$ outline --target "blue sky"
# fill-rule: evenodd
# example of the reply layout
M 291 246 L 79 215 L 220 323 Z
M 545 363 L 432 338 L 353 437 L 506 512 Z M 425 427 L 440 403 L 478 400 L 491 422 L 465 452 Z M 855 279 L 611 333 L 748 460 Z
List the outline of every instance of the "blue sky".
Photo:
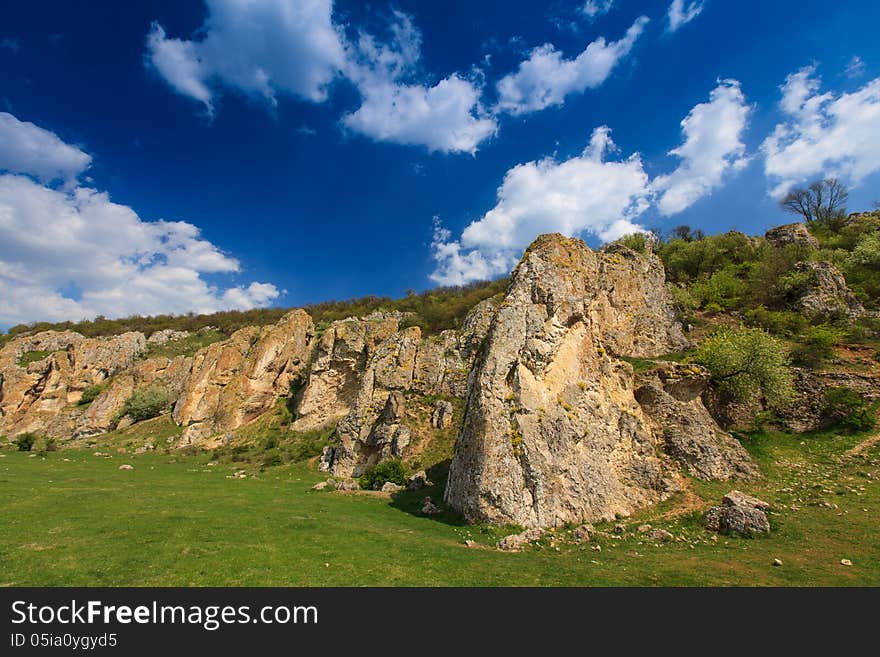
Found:
M 594 245 L 635 229 L 667 229 L 685 223 L 712 233 L 734 228 L 755 233 L 787 220 L 776 201 L 788 186 L 835 174 L 853 186 L 850 209 L 868 209 L 880 196 L 880 2 L 817 2 L 580 0 L 543 2 L 352 2 L 321 0 L 211 0 L 206 2 L 8 3 L 0 27 L 0 328 L 27 321 L 307 303 L 369 294 L 392 295 L 506 273 L 537 233 L 557 230 L 581 236 Z

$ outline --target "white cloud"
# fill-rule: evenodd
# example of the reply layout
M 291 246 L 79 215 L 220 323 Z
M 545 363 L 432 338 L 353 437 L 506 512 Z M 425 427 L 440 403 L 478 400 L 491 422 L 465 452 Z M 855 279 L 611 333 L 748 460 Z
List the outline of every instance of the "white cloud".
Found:
M 728 171 L 742 168 L 747 162 L 742 136 L 747 125 L 751 109 L 747 104 L 738 82 L 734 80 L 724 80 L 711 92 L 709 102 L 696 105 L 681 123 L 685 141 L 669 153 L 683 160 L 677 169 L 670 174 L 659 176 L 652 182 L 652 189 L 659 194 L 658 207 L 662 214 L 668 216 L 682 211 L 721 185 L 724 176 Z
M 91 157 L 80 149 L 65 143 L 53 133 L 28 122 L 19 121 L 15 116 L 5 112 L 0 112 L 0 171 L 30 174 L 47 184 L 58 179 L 70 182 L 90 166 Z
M 442 284 L 455 285 L 499 275 L 508 272 L 525 247 L 540 233 L 559 232 L 569 235 L 592 234 L 603 240 L 612 240 L 624 234 L 642 230 L 634 221 L 648 206 L 648 177 L 637 153 L 624 160 L 607 161 L 605 155 L 616 149 L 610 137 L 610 130 L 604 126 L 595 129 L 589 144 L 582 154 L 564 161 L 548 158 L 519 165 L 508 171 L 498 192 L 496 206 L 465 228 L 459 241 L 453 241 L 448 230 L 436 225 L 432 252 L 437 265 L 431 279 Z
M 751 110 L 746 104 L 738 81 L 723 79 L 711 93 L 709 102 L 696 105 L 682 122 L 683 143 L 669 152 L 682 160 L 673 172 L 650 179 L 637 152 L 626 158 L 607 159 L 608 154 L 617 151 L 607 126 L 596 127 L 583 154 L 561 161 L 549 158 L 518 165 L 508 171 L 498 191 L 495 206 L 465 228 L 458 240 L 435 218 L 434 235 L 431 246 L 435 269 L 429 278 L 442 285 L 459 285 L 476 280 L 492 278 L 509 272 L 526 246 L 542 233 L 559 232 L 570 236 L 591 235 L 607 242 L 629 233 L 645 231 L 636 221 L 654 203 L 663 215 L 676 214 L 720 186 L 729 171 L 742 168 L 747 161 L 742 138 Z
M 813 66 L 808 66 L 788 76 L 783 86 L 780 107 L 786 118 L 761 145 L 765 160 L 765 172 L 774 186 L 770 193 L 777 197 L 784 195 L 791 186 L 824 176 L 835 176 L 856 187 L 867 176 L 880 170 L 880 78 L 875 78 L 854 92 L 836 95 L 831 92 L 819 93 L 820 81 Z
M 545 44 L 531 51 L 529 58 L 520 63 L 517 71 L 502 78 L 496 85 L 499 96 L 496 110 L 516 115 L 537 111 L 550 106 L 563 104 L 566 96 L 600 86 L 607 79 L 618 62 L 629 53 L 649 21 L 647 17 L 641 16 L 633 24 L 622 39 L 608 43 L 602 36 L 592 42 L 574 59 L 566 60 L 553 44 Z
M 192 40 L 169 38 L 161 25 L 154 23 L 147 37 L 147 61 L 176 92 L 201 102 L 211 114 L 217 96 L 223 86 L 263 100 L 275 107 L 278 96 L 283 94 L 315 102 L 325 102 L 331 81 L 345 77 L 357 87 L 362 99 L 360 108 L 342 118 L 344 127 L 379 141 L 424 146 L 433 151 L 474 153 L 480 143 L 497 133 L 497 123 L 480 106 L 481 87 L 456 72 L 430 86 L 414 80 L 420 55 L 421 35 L 407 15 L 394 11 L 388 25 L 389 39 L 386 44 L 361 30 L 353 43 L 345 38 L 343 27 L 332 22 L 332 0 L 207 0 L 210 15 Z
M 845 70 L 845 75 L 850 78 L 857 78 L 863 76 L 866 70 L 866 63 L 857 55 L 852 57 Z
M 613 8 L 615 0 L 586 0 L 586 2 L 580 10 L 591 20 L 608 13 Z
M 155 22 L 147 38 L 147 60 L 175 91 L 203 103 L 210 111 L 217 88 L 224 86 L 277 105 L 277 94 L 285 94 L 315 102 L 326 100 L 328 86 L 344 67 L 344 46 L 340 31 L 332 22 L 332 0 L 262 0 L 258 2 L 239 0 L 207 0 L 208 16 L 193 40 L 168 38 L 163 27 Z
M 482 91 L 475 83 L 454 73 L 432 86 L 406 82 L 412 77 L 420 55 L 421 36 L 409 17 L 396 11 L 390 26 L 392 38 L 383 45 L 370 35 L 361 32 L 358 41 L 350 46 L 347 74 L 360 91 L 363 103 L 357 110 L 343 117 L 343 123 L 347 128 L 376 140 L 408 145 L 422 145 L 433 151 L 474 153 L 480 143 L 496 134 L 497 122 L 484 111 L 480 102 Z
M 52 168 L 65 144 L 50 132 L 36 126 L 1 117 L 8 125 L 25 126 L 27 134 L 36 136 L 32 153 L 19 149 L 15 173 L 0 174 L 0 326 L 40 320 L 82 319 L 102 315 L 113 317 L 140 314 L 202 312 L 269 305 L 281 293 L 270 283 L 252 283 L 246 286 L 224 288 L 208 282 L 204 276 L 240 273 L 241 263 L 202 237 L 197 226 L 181 221 L 143 221 L 131 208 L 111 201 L 107 193 L 79 185 L 73 177 L 63 189 L 51 188 L 27 176 L 51 179 L 58 167 Z M 72 149 L 86 157 L 78 169 L 72 163 L 63 170 L 69 177 L 84 169 L 90 159 L 80 150 Z
M 704 8 L 705 0 L 673 0 L 667 12 L 669 31 L 673 32 L 677 30 L 682 26 L 688 23 L 698 16 Z

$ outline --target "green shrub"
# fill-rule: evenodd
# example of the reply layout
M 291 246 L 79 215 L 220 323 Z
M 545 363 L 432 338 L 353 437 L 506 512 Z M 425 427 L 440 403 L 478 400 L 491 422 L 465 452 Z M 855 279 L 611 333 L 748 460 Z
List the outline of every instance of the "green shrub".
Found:
M 49 356 L 53 352 L 49 351 L 32 350 L 34 351 L 28 351 L 21 354 L 18 359 L 18 365 L 23 368 L 25 368 L 31 363 L 39 361 Z
M 818 367 L 834 355 L 834 346 L 839 343 L 843 336 L 841 331 L 826 324 L 810 327 L 801 338 L 799 344 L 791 351 L 792 359 L 796 364 L 811 367 Z
M 77 405 L 86 405 L 91 403 L 98 396 L 103 392 L 106 386 L 104 385 L 93 385 L 84 390 L 80 399 Z
M 836 424 L 854 432 L 865 431 L 875 428 L 877 424 L 876 414 L 872 406 L 857 392 L 849 388 L 841 387 L 827 390 L 825 396 L 824 417 Z
M 402 461 L 398 459 L 394 459 L 382 462 L 370 468 L 360 477 L 359 482 L 362 489 L 373 490 L 379 490 L 385 483 L 390 482 L 400 485 L 404 485 L 406 481 L 406 473 Z
M 44 455 L 48 452 L 52 452 L 57 451 L 57 443 L 56 439 L 52 437 L 40 436 L 34 442 L 31 451 L 34 451 L 40 455 Z
M 745 316 L 746 320 L 749 325 L 762 328 L 775 335 L 794 335 L 802 333 L 807 330 L 809 324 L 806 318 L 799 313 L 788 311 L 778 311 L 768 310 L 764 305 L 758 305 L 757 307 L 746 311 Z
M 135 391 L 124 404 L 121 414 L 130 416 L 134 422 L 138 422 L 159 416 L 168 409 L 170 402 L 168 391 L 162 387 L 152 386 L 147 388 L 143 388 Z
M 35 433 L 22 433 L 14 439 L 14 443 L 19 451 L 25 452 L 30 451 L 38 437 Z
M 698 348 L 694 357 L 695 362 L 704 366 L 710 371 L 712 384 L 721 392 L 732 399 L 746 403 L 753 403 L 757 397 L 763 400 L 769 409 L 775 410 L 785 405 L 794 394 L 791 372 L 788 362 L 786 351 L 782 344 L 762 329 L 750 328 L 735 330 L 723 326 L 709 336 Z

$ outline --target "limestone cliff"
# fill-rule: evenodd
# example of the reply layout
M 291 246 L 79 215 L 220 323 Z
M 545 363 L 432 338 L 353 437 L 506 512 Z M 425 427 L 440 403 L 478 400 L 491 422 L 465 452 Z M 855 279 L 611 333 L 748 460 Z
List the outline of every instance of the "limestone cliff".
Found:
M 75 433 L 82 410 L 75 407 L 85 389 L 102 384 L 116 374 L 131 367 L 147 346 L 143 333 L 128 333 L 108 338 L 88 338 L 71 331 L 46 331 L 11 341 L 0 351 L 0 434 L 12 436 L 27 432 L 36 432 L 55 437 L 69 437 Z M 39 356 L 44 353 L 44 357 L 26 364 L 23 359 L 29 356 Z
M 254 419 L 272 407 L 280 396 L 288 394 L 290 383 L 306 366 L 314 334 L 314 327 L 310 316 L 302 310 L 293 310 L 274 325 L 262 327 L 248 327 L 235 332 L 228 340 L 212 344 L 198 352 L 193 359 L 191 374 L 187 377 L 173 411 L 174 421 L 186 427 L 180 444 L 197 444 L 223 433 L 233 430 Z
M 481 356 L 471 376 L 463 422 L 450 469 L 445 500 L 470 520 L 538 527 L 613 518 L 666 497 L 669 487 L 660 438 L 634 395 L 633 367 L 616 356 L 656 356 L 683 348 L 686 342 L 669 306 L 663 269 L 655 255 L 642 256 L 619 245 L 595 253 L 580 240 L 545 234 L 529 247 L 514 273 L 510 287 L 491 326 Z

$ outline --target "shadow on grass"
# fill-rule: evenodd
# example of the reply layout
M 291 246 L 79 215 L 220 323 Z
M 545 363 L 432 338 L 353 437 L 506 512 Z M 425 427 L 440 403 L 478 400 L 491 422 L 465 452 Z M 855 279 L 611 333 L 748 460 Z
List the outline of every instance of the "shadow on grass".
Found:
M 448 459 L 428 468 L 426 473 L 433 486 L 428 487 L 413 491 L 405 490 L 393 495 L 390 503 L 391 507 L 415 516 L 424 517 L 452 526 L 464 526 L 468 524 L 462 515 L 447 506 L 443 501 L 443 494 L 445 490 L 450 460 Z M 442 511 L 438 515 L 427 516 L 421 512 L 425 497 L 430 497 L 432 502 Z

